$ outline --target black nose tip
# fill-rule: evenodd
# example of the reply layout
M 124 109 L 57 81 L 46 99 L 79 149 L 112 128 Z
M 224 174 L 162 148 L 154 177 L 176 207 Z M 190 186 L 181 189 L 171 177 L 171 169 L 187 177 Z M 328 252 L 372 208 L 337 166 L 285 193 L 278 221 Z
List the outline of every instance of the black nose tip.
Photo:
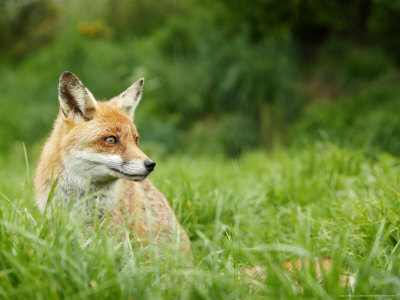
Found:
M 154 168 L 156 164 L 155 162 L 151 160 L 148 160 L 144 162 L 145 166 L 148 171 L 153 171 Z

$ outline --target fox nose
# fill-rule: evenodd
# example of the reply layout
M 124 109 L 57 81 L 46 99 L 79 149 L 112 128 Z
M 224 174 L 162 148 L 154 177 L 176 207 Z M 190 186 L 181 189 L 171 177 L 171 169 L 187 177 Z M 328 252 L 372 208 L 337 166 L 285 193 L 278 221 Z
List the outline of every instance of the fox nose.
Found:
M 151 170 L 152 172 L 156 164 L 154 161 L 150 160 L 146 160 L 144 163 L 147 170 L 151 172 Z

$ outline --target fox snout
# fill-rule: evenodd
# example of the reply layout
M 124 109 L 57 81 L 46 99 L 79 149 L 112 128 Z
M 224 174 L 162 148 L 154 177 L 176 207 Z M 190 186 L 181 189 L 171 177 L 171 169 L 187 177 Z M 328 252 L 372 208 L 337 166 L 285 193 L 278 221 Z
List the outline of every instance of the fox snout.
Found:
M 150 160 L 146 160 L 144 163 L 146 169 L 150 172 L 152 172 L 153 171 L 156 164 L 157 163 L 153 161 L 149 159 Z

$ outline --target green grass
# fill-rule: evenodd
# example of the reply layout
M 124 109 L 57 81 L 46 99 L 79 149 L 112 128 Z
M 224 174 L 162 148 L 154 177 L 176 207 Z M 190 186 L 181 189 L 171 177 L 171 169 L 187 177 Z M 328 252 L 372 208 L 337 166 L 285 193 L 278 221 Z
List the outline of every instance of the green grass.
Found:
M 168 198 L 177 216 L 190 236 L 195 260 L 193 266 L 187 266 L 182 256 L 165 245 L 161 255 L 154 245 L 140 247 L 126 239 L 118 243 L 118 236 L 107 233 L 107 220 L 96 222 L 89 228 L 80 217 L 59 209 L 43 217 L 34 205 L 31 190 L 32 165 L 27 173 L 23 151 L 19 147 L 9 155 L 0 157 L 0 265 L 0 298 L 13 299 L 26 298 L 37 299 L 253 299 L 338 298 L 350 290 L 339 281 L 340 273 L 348 269 L 358 276 L 353 295 L 400 295 L 399 212 L 400 160 L 386 153 L 372 158 L 359 151 L 344 149 L 328 142 L 299 149 L 277 149 L 272 153 L 254 152 L 246 154 L 238 160 L 230 160 L 220 157 L 197 157 L 179 156 L 157 159 L 157 168 L 151 179 Z M 334 263 L 332 271 L 324 273 L 322 284 L 312 268 L 300 271 L 291 277 L 284 270 L 282 262 L 296 258 L 331 257 Z M 248 278 L 243 273 L 244 268 L 256 265 L 266 267 L 267 280 L 258 277 Z M 38 151 L 32 151 L 29 156 L 36 157 Z

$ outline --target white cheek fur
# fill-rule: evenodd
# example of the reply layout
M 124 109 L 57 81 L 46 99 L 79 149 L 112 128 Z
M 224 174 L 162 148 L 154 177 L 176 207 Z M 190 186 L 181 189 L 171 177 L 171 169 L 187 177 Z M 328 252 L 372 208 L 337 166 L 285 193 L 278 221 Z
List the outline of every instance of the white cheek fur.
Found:
M 114 169 L 126 174 L 133 176 L 137 175 L 141 176 L 149 174 L 146 169 L 142 160 L 132 160 L 128 162 L 124 162 L 121 156 L 113 154 L 95 153 L 79 150 L 72 150 L 68 158 L 64 160 L 65 165 L 69 164 L 75 171 L 82 173 L 86 173 L 86 176 L 89 175 L 94 178 L 104 175 L 105 176 L 115 174 L 109 170 Z
M 109 154 L 93 153 L 85 151 L 80 151 L 75 150 L 71 151 L 71 156 L 73 156 L 75 160 L 76 159 L 82 161 L 84 161 L 91 164 L 100 164 L 108 166 L 117 167 L 123 164 L 123 160 L 122 160 L 121 156 L 113 154 Z

